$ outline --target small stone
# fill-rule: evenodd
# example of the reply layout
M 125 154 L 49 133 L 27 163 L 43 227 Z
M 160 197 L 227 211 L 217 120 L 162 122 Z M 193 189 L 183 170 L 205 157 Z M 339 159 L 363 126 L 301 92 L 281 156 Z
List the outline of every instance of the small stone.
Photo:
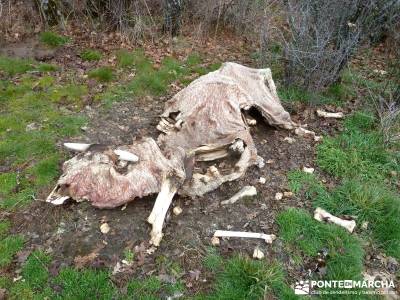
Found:
M 274 162 L 274 160 L 272 159 L 270 159 L 266 161 L 266 164 L 273 164 Z
M 275 200 L 282 200 L 283 196 L 283 193 L 279 192 L 275 194 Z
M 315 169 L 313 168 L 303 167 L 303 172 L 311 174 L 314 173 Z
M 104 223 L 100 226 L 100 230 L 103 234 L 107 234 L 110 230 L 110 228 L 108 224 L 108 223 Z
M 266 182 L 266 178 L 262 177 L 259 178 L 259 183 L 261 184 L 265 184 Z
M 397 172 L 393 170 L 390 172 L 390 174 L 392 177 L 396 177 L 397 176 Z
M 293 197 L 293 192 L 287 191 L 288 192 L 284 192 L 283 195 L 284 197 L 289 198 Z
M 214 246 L 218 246 L 220 245 L 220 241 L 218 237 L 213 236 L 211 239 L 211 244 Z
M 174 215 L 175 215 L 177 216 L 181 214 L 183 210 L 182 209 L 181 207 L 177 206 L 176 205 L 173 209 L 173 211 Z
M 263 259 L 265 255 L 264 254 L 257 246 L 254 250 L 253 254 L 253 258 L 259 259 L 259 260 Z
M 290 137 L 285 137 L 284 140 L 285 141 L 289 143 L 289 144 L 293 144 L 295 141 L 295 139 Z

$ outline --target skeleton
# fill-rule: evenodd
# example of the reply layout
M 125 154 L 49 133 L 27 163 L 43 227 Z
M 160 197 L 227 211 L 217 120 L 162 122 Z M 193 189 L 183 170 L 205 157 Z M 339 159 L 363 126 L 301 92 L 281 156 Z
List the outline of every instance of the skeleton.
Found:
M 257 153 L 244 113 L 252 107 L 258 110 L 269 124 L 286 129 L 301 128 L 292 121 L 280 103 L 270 69 L 253 69 L 234 63 L 224 63 L 220 69 L 198 78 L 168 101 L 157 128 L 162 132 L 156 141 L 150 138 L 135 141 L 130 145 L 117 147 L 85 144 L 64 144 L 68 149 L 82 152 L 63 164 L 63 174 L 46 201 L 61 205 L 68 196 L 77 201 L 89 200 L 93 206 L 101 208 L 113 208 L 127 203 L 138 197 L 159 193 L 148 220 L 152 227 L 150 242 L 157 247 L 162 239 L 162 228 L 168 209 L 175 194 L 191 196 L 200 196 L 219 187 L 224 182 L 236 180 L 243 175 L 248 167 L 260 163 L 260 158 Z M 205 173 L 198 172 L 197 165 L 223 158 L 233 159 L 234 163 L 229 173 L 210 165 Z

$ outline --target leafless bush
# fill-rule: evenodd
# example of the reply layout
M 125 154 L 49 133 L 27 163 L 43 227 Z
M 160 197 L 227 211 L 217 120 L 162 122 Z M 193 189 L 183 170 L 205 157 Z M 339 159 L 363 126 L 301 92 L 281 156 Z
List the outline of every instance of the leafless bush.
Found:
M 213 31 L 216 32 L 223 27 L 228 27 L 235 30 L 238 34 L 251 34 L 258 31 L 257 29 L 261 23 L 264 9 L 271 0 L 251 0 L 247 1 L 235 0 L 206 0 L 202 1 L 194 0 L 187 0 L 185 9 L 186 15 L 190 20 L 196 19 L 203 31 L 208 33 Z
M 297 0 L 284 0 L 287 28 L 278 28 L 280 40 L 284 50 L 282 54 L 285 67 L 285 84 L 290 85 L 295 85 L 311 91 L 320 91 L 340 80 L 341 72 L 358 46 L 375 32 L 383 32 L 387 26 L 392 26 L 394 20 L 398 19 L 400 0 L 349 0 L 327 1 Z M 273 28 L 267 23 L 263 39 L 265 44 L 271 44 L 271 33 Z

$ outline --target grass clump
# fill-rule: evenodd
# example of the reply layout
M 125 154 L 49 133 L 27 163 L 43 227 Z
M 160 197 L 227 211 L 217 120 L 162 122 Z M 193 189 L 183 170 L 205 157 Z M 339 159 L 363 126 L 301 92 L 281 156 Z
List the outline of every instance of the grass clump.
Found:
M 61 270 L 58 276 L 54 279 L 54 283 L 60 286 L 60 291 L 56 293 L 56 299 L 87 299 L 89 294 L 91 299 L 114 299 L 117 292 L 115 288 L 109 279 L 109 273 L 102 271 L 98 271 L 87 269 L 80 271 L 70 267 L 68 267 Z
M 114 77 L 113 71 L 112 68 L 108 67 L 101 67 L 90 71 L 88 74 L 89 78 L 93 78 L 101 82 L 107 82 L 111 81 Z
M 288 249 L 292 252 L 298 251 L 307 256 L 316 257 L 321 250 L 327 249 L 328 253 L 326 280 L 340 280 L 347 279 L 360 280 L 363 267 L 363 257 L 364 253 L 359 240 L 356 237 L 352 236 L 342 228 L 334 225 L 326 224 L 315 221 L 306 211 L 298 209 L 291 208 L 279 214 L 277 218 L 277 222 L 280 228 L 279 235 Z
M 0 56 L 0 76 L 2 72 L 10 77 L 14 76 L 18 74 L 22 74 L 30 71 L 47 72 L 52 72 L 58 70 L 58 67 L 54 65 L 43 63 L 39 63 L 35 61 L 29 59 L 25 59 L 13 58 L 5 56 Z
M 118 66 L 124 68 L 132 67 L 134 65 L 136 57 L 136 52 L 130 52 L 126 50 L 118 50 L 116 54 L 117 62 Z
M 216 261 L 216 253 L 212 253 L 207 255 L 204 262 L 207 268 L 220 268 L 216 272 L 215 286 L 210 294 L 206 296 L 201 295 L 197 299 L 229 299 L 233 300 L 238 299 L 260 299 L 272 297 L 276 297 L 280 299 L 295 299 L 293 293 L 285 283 L 284 274 L 280 265 L 273 263 L 269 264 L 262 261 L 255 261 L 242 256 L 236 256 L 226 260 L 218 258 L 224 264 L 214 264 L 209 262 Z
M 174 293 L 183 291 L 183 286 L 179 282 L 175 284 L 162 282 L 158 277 L 154 276 L 149 276 L 148 278 L 140 280 L 141 279 L 134 279 L 129 282 L 127 286 L 127 295 L 129 299 L 142 300 L 152 300 L 163 299 L 173 295 Z
M 18 235 L 10 235 L 3 238 L 0 242 L 0 268 L 2 268 L 9 265 L 12 261 L 13 257 L 16 253 L 22 249 L 24 242 L 24 240 L 22 236 Z
M 48 46 L 53 47 L 53 48 L 61 46 L 65 44 L 69 41 L 69 38 L 64 36 L 59 35 L 56 33 L 49 31 L 45 31 L 40 34 L 40 41 Z
M 317 148 L 317 162 L 322 169 L 333 175 L 341 177 L 360 177 L 366 179 L 383 179 L 390 171 L 399 167 L 398 163 L 392 157 L 385 147 L 381 135 L 377 132 L 369 129 L 373 123 L 373 117 L 362 113 L 357 113 L 346 121 L 344 133 L 336 137 L 331 137 L 324 139 L 323 143 Z
M 100 52 L 96 50 L 90 49 L 86 49 L 80 53 L 80 56 L 83 60 L 88 61 L 98 61 L 100 60 L 102 56 Z

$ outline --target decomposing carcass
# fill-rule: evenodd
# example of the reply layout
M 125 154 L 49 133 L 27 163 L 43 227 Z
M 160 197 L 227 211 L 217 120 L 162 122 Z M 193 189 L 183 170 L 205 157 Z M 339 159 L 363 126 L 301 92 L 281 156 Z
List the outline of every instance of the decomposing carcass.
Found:
M 66 147 L 80 153 L 64 163 L 62 175 L 46 201 L 59 205 L 69 198 L 79 201 L 90 201 L 93 206 L 100 208 L 114 208 L 146 195 L 158 193 L 153 209 L 147 221 L 152 225 L 150 242 L 155 246 L 159 245 L 162 235 L 162 229 L 165 217 L 175 193 L 188 196 L 199 196 L 216 189 L 225 182 L 235 180 L 244 175 L 249 166 L 262 163 L 250 133 L 246 112 L 251 108 L 257 109 L 264 119 L 271 125 L 290 130 L 301 128 L 291 120 L 289 113 L 281 105 L 271 73 L 270 69 L 255 69 L 229 62 L 223 64 L 219 70 L 212 72 L 197 79 L 166 102 L 165 109 L 157 128 L 161 133 L 156 140 L 149 138 L 142 138 L 134 141 L 131 145 L 113 146 L 93 144 L 80 144 L 66 143 Z M 210 162 L 206 170 L 197 167 L 202 164 L 224 158 L 233 162 L 228 170 L 220 170 Z

